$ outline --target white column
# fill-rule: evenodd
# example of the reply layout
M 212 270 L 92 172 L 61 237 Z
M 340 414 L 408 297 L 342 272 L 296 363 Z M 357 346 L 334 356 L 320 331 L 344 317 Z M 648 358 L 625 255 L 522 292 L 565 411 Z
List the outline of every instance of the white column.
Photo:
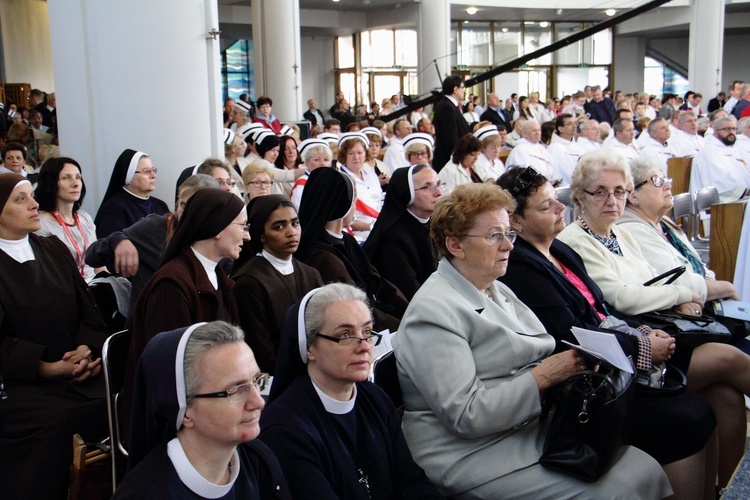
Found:
M 419 77 L 419 94 L 424 94 L 435 88 L 440 89 L 444 78 L 451 73 L 450 42 L 450 0 L 431 0 L 419 2 L 419 11 L 417 24 L 419 57 L 418 62 L 421 73 Z M 433 61 L 436 61 L 440 74 L 439 78 Z
M 252 0 L 253 53 L 255 70 L 255 99 L 263 95 L 270 97 L 273 102 L 273 114 L 281 121 L 295 121 L 302 118 L 303 104 L 301 94 L 300 39 L 299 0 Z
M 220 57 L 218 43 L 207 34 L 213 28 L 218 28 L 216 0 L 93 0 L 72 2 L 68 0 L 48 0 L 61 155 L 74 157 L 81 163 L 88 191 L 83 207 L 94 216 L 104 193 L 117 157 L 126 148 L 140 150 L 150 155 L 159 171 L 154 195 L 172 205 L 176 178 L 184 168 L 202 162 L 206 157 L 223 155 L 223 144 L 219 135 L 221 123 L 221 93 L 217 81 L 216 59 Z
M 690 0 L 691 15 L 689 41 L 689 61 L 688 68 L 690 89 L 704 95 L 704 102 L 713 97 L 721 90 L 723 55 L 725 0 Z

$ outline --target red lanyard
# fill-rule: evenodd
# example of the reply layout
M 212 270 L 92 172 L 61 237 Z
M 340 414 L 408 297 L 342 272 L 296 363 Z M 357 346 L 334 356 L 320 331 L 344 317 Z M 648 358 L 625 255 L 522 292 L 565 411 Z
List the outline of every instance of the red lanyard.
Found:
M 83 278 L 85 272 L 84 270 L 83 255 L 87 251 L 88 245 L 79 217 L 77 213 L 73 213 L 75 226 L 77 227 L 82 238 L 84 247 L 82 252 L 80 248 L 69 229 L 67 224 L 60 215 L 58 211 L 56 210 L 51 213 L 57 220 L 62 227 L 65 234 L 75 250 L 77 257 L 77 263 L 80 263 L 80 273 Z

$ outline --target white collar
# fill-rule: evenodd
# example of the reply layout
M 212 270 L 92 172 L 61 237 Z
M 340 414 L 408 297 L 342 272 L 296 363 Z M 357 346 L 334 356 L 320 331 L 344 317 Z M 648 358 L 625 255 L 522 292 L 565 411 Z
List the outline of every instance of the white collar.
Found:
M 459 104 L 457 100 L 458 99 L 456 99 L 450 95 L 446 95 L 447 98 L 457 107 Z
M 211 260 L 204 256 L 200 253 L 192 246 L 190 248 L 204 269 L 208 278 L 215 290 L 218 289 L 218 279 L 217 275 L 216 270 L 218 263 Z
M 327 412 L 338 415 L 343 415 L 352 411 L 356 401 L 357 392 L 356 383 L 354 386 L 353 395 L 349 401 L 339 401 L 332 398 L 327 395 L 311 380 L 313 386 Z
M 327 229 L 326 228 L 326 232 L 331 236 L 335 238 L 343 240 L 343 233 L 336 233 L 332 232 Z
M 135 194 L 124 186 L 123 185 L 123 190 L 127 192 L 130 195 L 136 198 L 143 200 L 148 200 L 149 198 L 149 196 L 145 197 L 142 197 Z
M 421 218 L 414 214 L 410 207 L 408 208 L 407 209 L 408 213 L 412 215 L 415 219 L 419 221 L 420 223 L 425 224 L 429 223 L 430 218 L 424 219 Z
M 274 256 L 269 253 L 264 249 L 258 254 L 267 260 L 277 271 L 283 275 L 289 275 L 294 273 L 294 268 L 291 256 L 288 260 L 284 260 Z
M 19 240 L 14 240 L 0 239 L 0 250 L 4 251 L 4 252 L 19 263 L 23 263 L 31 260 L 35 260 L 35 255 L 29 241 L 28 234 L 25 237 Z
M 236 448 L 229 462 L 230 472 L 230 476 L 229 483 L 225 485 L 218 485 L 210 482 L 204 478 L 195 468 L 189 460 L 184 451 L 179 439 L 175 437 L 167 443 L 167 454 L 183 484 L 195 494 L 205 498 L 214 499 L 220 498 L 228 494 L 233 487 L 236 480 L 239 475 L 241 466 Z

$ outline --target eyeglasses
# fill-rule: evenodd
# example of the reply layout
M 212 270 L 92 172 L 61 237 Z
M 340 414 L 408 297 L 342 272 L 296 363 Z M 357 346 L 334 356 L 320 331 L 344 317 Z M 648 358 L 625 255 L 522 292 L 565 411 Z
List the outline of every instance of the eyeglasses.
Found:
M 657 176 L 659 175 L 655 175 L 641 182 L 634 186 L 634 190 L 639 188 L 646 184 L 650 180 L 656 188 L 660 188 L 666 183 L 671 184 L 673 180 L 672 178 Z
M 611 194 L 616 200 L 624 200 L 630 193 L 630 191 L 618 188 L 611 192 L 602 189 L 598 189 L 594 192 L 591 192 L 584 190 L 585 193 L 590 195 L 597 201 L 604 201 L 608 199 Z
M 427 151 L 419 151 L 417 152 L 412 152 L 411 151 L 410 156 L 425 157 L 425 158 L 429 157 L 429 152 Z
M 238 225 L 242 227 L 244 232 L 249 232 L 250 227 L 250 223 L 249 222 L 245 223 L 233 223 L 235 222 L 231 223 L 234 224 Z
M 259 188 L 263 186 L 270 187 L 273 183 L 273 181 L 266 181 L 254 180 L 256 181 L 251 181 L 250 184 L 257 188 Z
M 441 191 L 445 189 L 447 185 L 446 183 L 441 181 L 436 184 L 430 183 L 426 184 L 420 188 L 416 188 L 415 191 L 424 190 L 428 190 L 433 193 L 438 189 L 442 190 Z
M 193 398 L 226 398 L 231 403 L 243 403 L 250 399 L 253 387 L 260 393 L 264 391 L 271 376 L 267 373 L 260 373 L 256 375 L 251 383 L 241 384 L 229 390 L 210 393 L 198 394 L 193 396 Z
M 133 173 L 145 174 L 143 175 L 150 176 L 153 172 L 153 174 L 157 174 L 158 170 L 156 167 L 152 167 L 154 168 L 146 168 L 141 170 L 137 170 Z
M 335 337 L 318 333 L 317 336 L 341 345 L 352 346 L 356 342 L 358 347 L 363 341 L 372 346 L 378 346 L 382 339 L 382 334 L 374 333 L 371 329 L 364 332 L 363 337 L 358 337 L 345 333 L 341 334 L 339 337 Z
M 515 179 L 513 188 L 510 190 L 514 198 L 530 187 L 539 177 L 543 177 L 543 175 L 531 166 L 529 166 L 521 172 L 518 175 Z
M 738 128 L 734 127 L 722 127 L 724 128 L 716 129 L 714 130 L 719 131 L 725 131 L 736 132 Z
M 228 179 L 229 180 L 221 179 L 215 179 L 218 183 L 219 185 L 224 186 L 234 187 L 236 186 L 236 182 L 234 180 Z
M 489 241 L 490 245 L 498 245 L 503 242 L 506 237 L 511 244 L 516 240 L 517 233 L 513 230 L 509 230 L 504 232 L 500 231 L 496 231 L 488 234 L 481 235 L 477 235 L 467 234 L 462 237 L 480 237 L 484 238 Z

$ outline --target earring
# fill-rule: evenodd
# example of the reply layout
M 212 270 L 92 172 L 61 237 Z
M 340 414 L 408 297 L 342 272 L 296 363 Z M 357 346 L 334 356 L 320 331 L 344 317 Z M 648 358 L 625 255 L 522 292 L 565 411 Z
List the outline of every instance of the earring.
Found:
M 635 206 L 639 206 L 639 201 L 636 199 L 635 198 L 632 202 L 633 205 Z
M 516 229 L 516 234 L 517 232 L 519 234 L 523 232 L 523 228 L 524 227 L 520 226 Z

